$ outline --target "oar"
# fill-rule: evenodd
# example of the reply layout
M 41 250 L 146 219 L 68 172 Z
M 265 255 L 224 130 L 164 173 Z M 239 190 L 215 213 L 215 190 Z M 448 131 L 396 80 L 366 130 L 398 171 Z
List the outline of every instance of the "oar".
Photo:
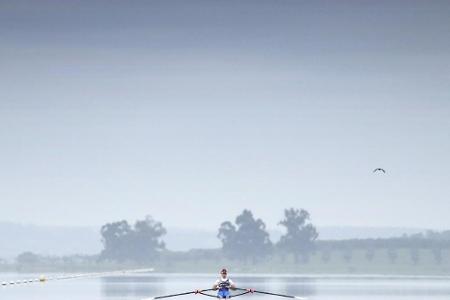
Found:
M 193 291 L 180 293 L 167 295 L 159 296 L 148 298 L 142 299 L 145 300 L 154 300 L 168 298 L 174 297 L 187 295 L 199 293 L 205 291 L 210 291 L 214 289 L 204 289 L 206 290 Z
M 281 297 L 295 299 L 302 300 L 306 300 L 307 298 L 295 296 L 282 294 L 268 292 L 264 291 L 252 290 L 253 293 L 256 293 L 268 295 Z M 246 290 L 248 289 L 237 288 L 237 290 Z

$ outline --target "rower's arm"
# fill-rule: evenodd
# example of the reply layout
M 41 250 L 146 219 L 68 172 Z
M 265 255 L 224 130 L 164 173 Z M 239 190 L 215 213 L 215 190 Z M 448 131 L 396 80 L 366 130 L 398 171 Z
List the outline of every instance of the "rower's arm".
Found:
M 230 280 L 230 289 L 232 290 L 236 290 L 236 286 L 233 281 Z
M 218 289 L 218 285 L 216 282 L 212 287 L 213 290 L 217 290 Z

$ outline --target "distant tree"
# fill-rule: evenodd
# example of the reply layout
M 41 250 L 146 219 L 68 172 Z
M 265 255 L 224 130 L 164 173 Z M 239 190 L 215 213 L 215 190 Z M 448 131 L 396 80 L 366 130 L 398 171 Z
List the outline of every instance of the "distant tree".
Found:
M 251 211 L 249 210 L 244 210 L 236 219 L 234 224 L 228 221 L 222 223 L 219 229 L 218 237 L 222 242 L 222 248 L 227 257 L 239 259 L 246 261 L 252 260 L 254 262 L 268 255 L 272 249 L 272 245 L 264 222 L 260 219 L 255 219 Z
M 277 245 L 280 250 L 293 254 L 296 262 L 300 261 L 298 256 L 302 256 L 304 261 L 308 260 L 309 256 L 314 249 L 314 241 L 318 238 L 318 233 L 315 227 L 310 222 L 310 214 L 305 210 L 301 209 L 301 210 L 291 208 L 284 211 L 285 218 L 278 223 L 286 228 L 286 234 L 281 237 Z
M 133 256 L 136 261 L 141 261 L 152 260 L 156 258 L 161 251 L 165 249 L 165 244 L 160 238 L 167 233 L 161 222 L 154 221 L 149 215 L 143 220 L 137 221 L 134 226 L 133 242 L 135 246 L 133 249 L 134 251 Z M 147 251 L 142 251 L 143 248 Z
M 156 222 L 148 215 L 144 220 L 140 220 L 135 223 L 134 227 L 130 226 L 126 220 L 105 224 L 101 229 L 102 240 L 104 247 L 99 259 L 104 259 L 122 262 L 128 260 L 139 262 L 147 262 L 153 260 L 161 251 L 165 249 L 165 245 L 161 238 L 166 232 L 161 222 Z
M 393 248 L 388 248 L 387 253 L 389 261 L 391 264 L 395 264 L 397 260 L 398 256 L 397 251 Z
M 40 260 L 40 256 L 31 252 L 27 251 L 20 254 L 16 257 L 16 262 L 19 266 L 20 265 L 28 266 L 37 264 Z
M 413 264 L 417 265 L 419 263 L 420 257 L 420 253 L 418 248 L 416 247 L 412 247 L 410 250 L 410 254 L 411 260 L 413 263 Z
M 450 230 L 443 231 L 439 232 L 429 230 L 425 232 L 425 238 L 433 240 L 444 241 L 449 241 L 450 239 Z
M 217 237 L 222 241 L 222 249 L 224 253 L 228 256 L 232 258 L 236 258 L 236 256 L 240 256 L 238 254 L 239 249 L 237 248 L 238 246 L 237 238 L 238 239 L 236 226 L 231 222 L 230 221 L 226 221 L 221 224 Z
M 372 262 L 375 256 L 375 250 L 373 248 L 369 248 L 366 250 L 365 257 L 368 261 Z
M 439 247 L 434 247 L 435 248 L 432 248 L 433 259 L 434 258 L 436 264 L 441 264 L 443 259 L 442 254 L 442 249 Z
M 331 250 L 329 249 L 323 249 L 322 252 L 321 256 L 321 260 L 325 263 L 329 263 L 329 262 L 331 259 Z
M 408 238 L 412 240 L 423 240 L 425 237 L 424 233 L 420 232 L 419 233 L 415 233 L 408 235 L 410 236 L 405 236 Z
M 350 263 L 353 258 L 353 253 L 352 248 L 348 247 L 345 247 L 342 252 L 342 258 L 348 263 Z
M 123 261 L 131 258 L 128 251 L 132 233 L 132 229 L 128 222 L 124 220 L 116 222 L 110 223 L 103 225 L 101 229 L 102 241 L 104 248 L 100 256 L 101 259 L 107 259 L 117 261 Z

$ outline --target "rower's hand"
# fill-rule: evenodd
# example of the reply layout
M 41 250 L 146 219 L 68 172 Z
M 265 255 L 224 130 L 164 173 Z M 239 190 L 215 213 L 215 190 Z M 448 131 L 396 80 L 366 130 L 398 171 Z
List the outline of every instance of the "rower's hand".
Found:
M 251 289 L 247 289 L 246 288 L 247 292 L 254 293 L 255 290 L 250 288 Z

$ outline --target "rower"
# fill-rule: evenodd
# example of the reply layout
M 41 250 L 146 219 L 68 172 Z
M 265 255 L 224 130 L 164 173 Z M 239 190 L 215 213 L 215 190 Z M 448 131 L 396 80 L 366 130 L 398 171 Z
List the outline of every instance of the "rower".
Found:
M 220 272 L 220 277 L 214 284 L 212 288 L 215 290 L 219 290 L 217 294 L 218 298 L 230 298 L 230 289 L 235 291 L 236 287 L 232 280 L 227 277 L 227 271 L 224 267 Z
M 224 267 L 220 272 L 220 276 L 218 280 L 217 279 L 213 286 L 211 290 L 217 290 L 217 297 L 221 299 L 228 299 L 232 297 L 230 294 L 230 288 L 231 290 L 235 290 L 237 289 L 233 281 L 227 277 L 227 271 Z M 242 294 L 250 293 L 254 293 L 254 289 L 238 289 L 240 290 L 244 290 L 247 292 Z M 196 294 L 203 294 L 201 293 L 205 290 L 200 290 L 198 289 L 193 292 Z

